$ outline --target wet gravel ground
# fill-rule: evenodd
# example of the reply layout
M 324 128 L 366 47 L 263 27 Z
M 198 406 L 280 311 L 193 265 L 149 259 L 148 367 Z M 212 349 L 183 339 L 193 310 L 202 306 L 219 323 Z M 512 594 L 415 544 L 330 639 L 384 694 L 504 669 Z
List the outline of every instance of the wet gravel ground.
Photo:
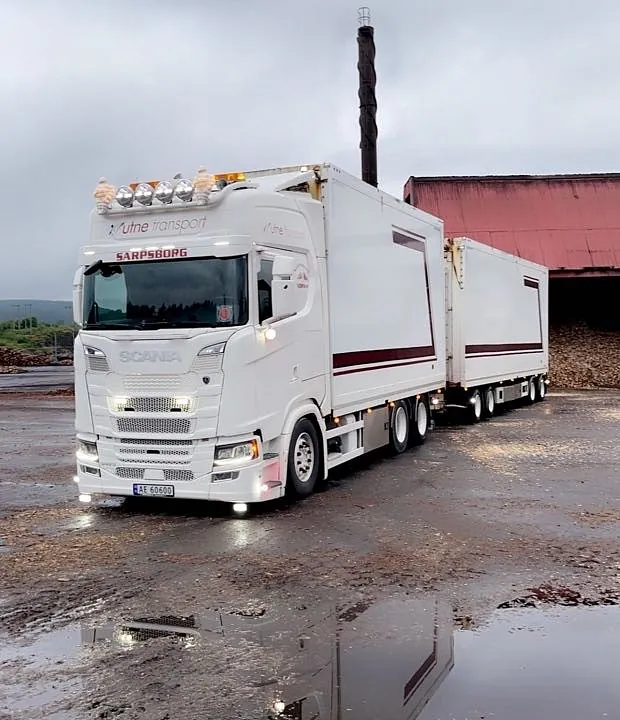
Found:
M 0 711 L 16 713 L 7 717 L 90 718 L 190 718 L 214 708 L 215 698 L 227 698 L 228 716 L 218 704 L 219 717 L 252 717 L 247 708 L 249 667 L 256 671 L 266 657 L 245 643 L 213 644 L 207 653 L 188 654 L 166 638 L 143 642 L 111 644 L 78 654 L 84 627 L 116 627 L 121 622 L 176 616 L 166 624 L 191 624 L 187 618 L 217 615 L 220 627 L 236 618 L 264 618 L 274 623 L 289 613 L 289 626 L 317 624 L 304 615 L 323 605 L 372 607 L 398 598 L 410 602 L 430 597 L 448 606 L 452 629 L 484 627 L 498 606 L 528 608 L 614 604 L 620 594 L 620 442 L 620 391 L 554 392 L 543 404 L 515 408 L 477 426 L 439 426 L 423 446 L 394 459 L 380 453 L 339 472 L 324 491 L 296 505 L 276 504 L 243 519 L 231 518 L 226 508 L 189 502 L 109 502 L 95 507 L 78 506 L 73 481 L 73 399 L 12 393 L 0 396 L 0 644 L 14 649 L 0 655 Z M 34 699 L 39 682 L 42 697 L 21 708 L 17 700 L 29 686 Z M 238 628 L 227 637 L 245 636 Z M 180 684 L 177 667 L 184 668 Z

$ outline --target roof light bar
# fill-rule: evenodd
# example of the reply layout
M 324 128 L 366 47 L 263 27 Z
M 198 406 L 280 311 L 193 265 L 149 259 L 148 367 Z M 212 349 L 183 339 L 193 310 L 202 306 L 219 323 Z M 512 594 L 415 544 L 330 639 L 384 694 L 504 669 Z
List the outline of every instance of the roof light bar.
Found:
M 231 183 L 243 181 L 247 178 L 244 172 L 224 173 L 214 175 L 207 172 L 204 168 L 200 168 L 196 174 L 191 180 L 178 176 L 171 180 L 153 180 L 145 182 L 133 182 L 116 188 L 103 178 L 99 182 L 94 193 L 97 209 L 101 215 L 115 208 L 150 207 L 156 202 L 163 205 L 181 205 L 192 202 L 196 204 L 202 204 L 206 203 L 211 192 L 221 189 Z

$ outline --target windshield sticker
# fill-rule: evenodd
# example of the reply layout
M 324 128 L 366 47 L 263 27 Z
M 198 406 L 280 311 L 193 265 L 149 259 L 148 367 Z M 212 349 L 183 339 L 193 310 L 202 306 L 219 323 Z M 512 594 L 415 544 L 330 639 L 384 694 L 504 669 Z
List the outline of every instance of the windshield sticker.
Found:
M 307 289 L 309 286 L 309 279 L 308 270 L 302 265 L 298 265 L 293 274 L 292 280 L 296 283 L 297 288 L 302 289 Z
M 227 323 L 232 321 L 233 315 L 233 309 L 231 305 L 217 305 L 217 321 L 221 323 Z
M 116 262 L 144 260 L 181 258 L 188 256 L 188 248 L 157 248 L 159 249 L 139 250 L 134 250 L 116 253 Z

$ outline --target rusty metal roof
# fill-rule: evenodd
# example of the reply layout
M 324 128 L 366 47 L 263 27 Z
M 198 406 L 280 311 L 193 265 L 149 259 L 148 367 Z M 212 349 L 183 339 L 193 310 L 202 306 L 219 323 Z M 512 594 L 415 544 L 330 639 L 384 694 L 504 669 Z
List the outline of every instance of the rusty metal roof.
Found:
M 404 193 L 406 201 L 443 219 L 447 236 L 465 235 L 495 247 L 547 266 L 554 276 L 577 276 L 620 275 L 620 173 L 597 174 L 534 176 L 411 177 L 406 183 Z

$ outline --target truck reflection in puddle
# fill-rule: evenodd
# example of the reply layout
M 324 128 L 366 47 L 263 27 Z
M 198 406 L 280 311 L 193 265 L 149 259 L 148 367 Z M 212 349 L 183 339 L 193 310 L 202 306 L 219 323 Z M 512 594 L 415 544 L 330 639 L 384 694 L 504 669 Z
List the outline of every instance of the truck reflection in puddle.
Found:
M 323 604 L 319 608 L 278 611 L 261 617 L 216 612 L 198 616 L 149 618 L 145 617 L 103 628 L 82 628 L 82 643 L 88 645 L 106 640 L 128 648 L 156 638 L 170 637 L 185 649 L 200 645 L 207 650 L 215 632 L 228 645 L 250 645 L 260 650 L 265 663 L 248 663 L 243 680 L 259 695 L 265 718 L 288 720 L 339 720 L 344 717 L 360 720 L 374 718 L 414 720 L 453 667 L 453 621 L 450 607 L 432 598 L 428 601 L 391 600 L 375 604 L 362 603 L 346 606 Z M 218 705 L 218 698 L 213 696 L 213 706 Z

